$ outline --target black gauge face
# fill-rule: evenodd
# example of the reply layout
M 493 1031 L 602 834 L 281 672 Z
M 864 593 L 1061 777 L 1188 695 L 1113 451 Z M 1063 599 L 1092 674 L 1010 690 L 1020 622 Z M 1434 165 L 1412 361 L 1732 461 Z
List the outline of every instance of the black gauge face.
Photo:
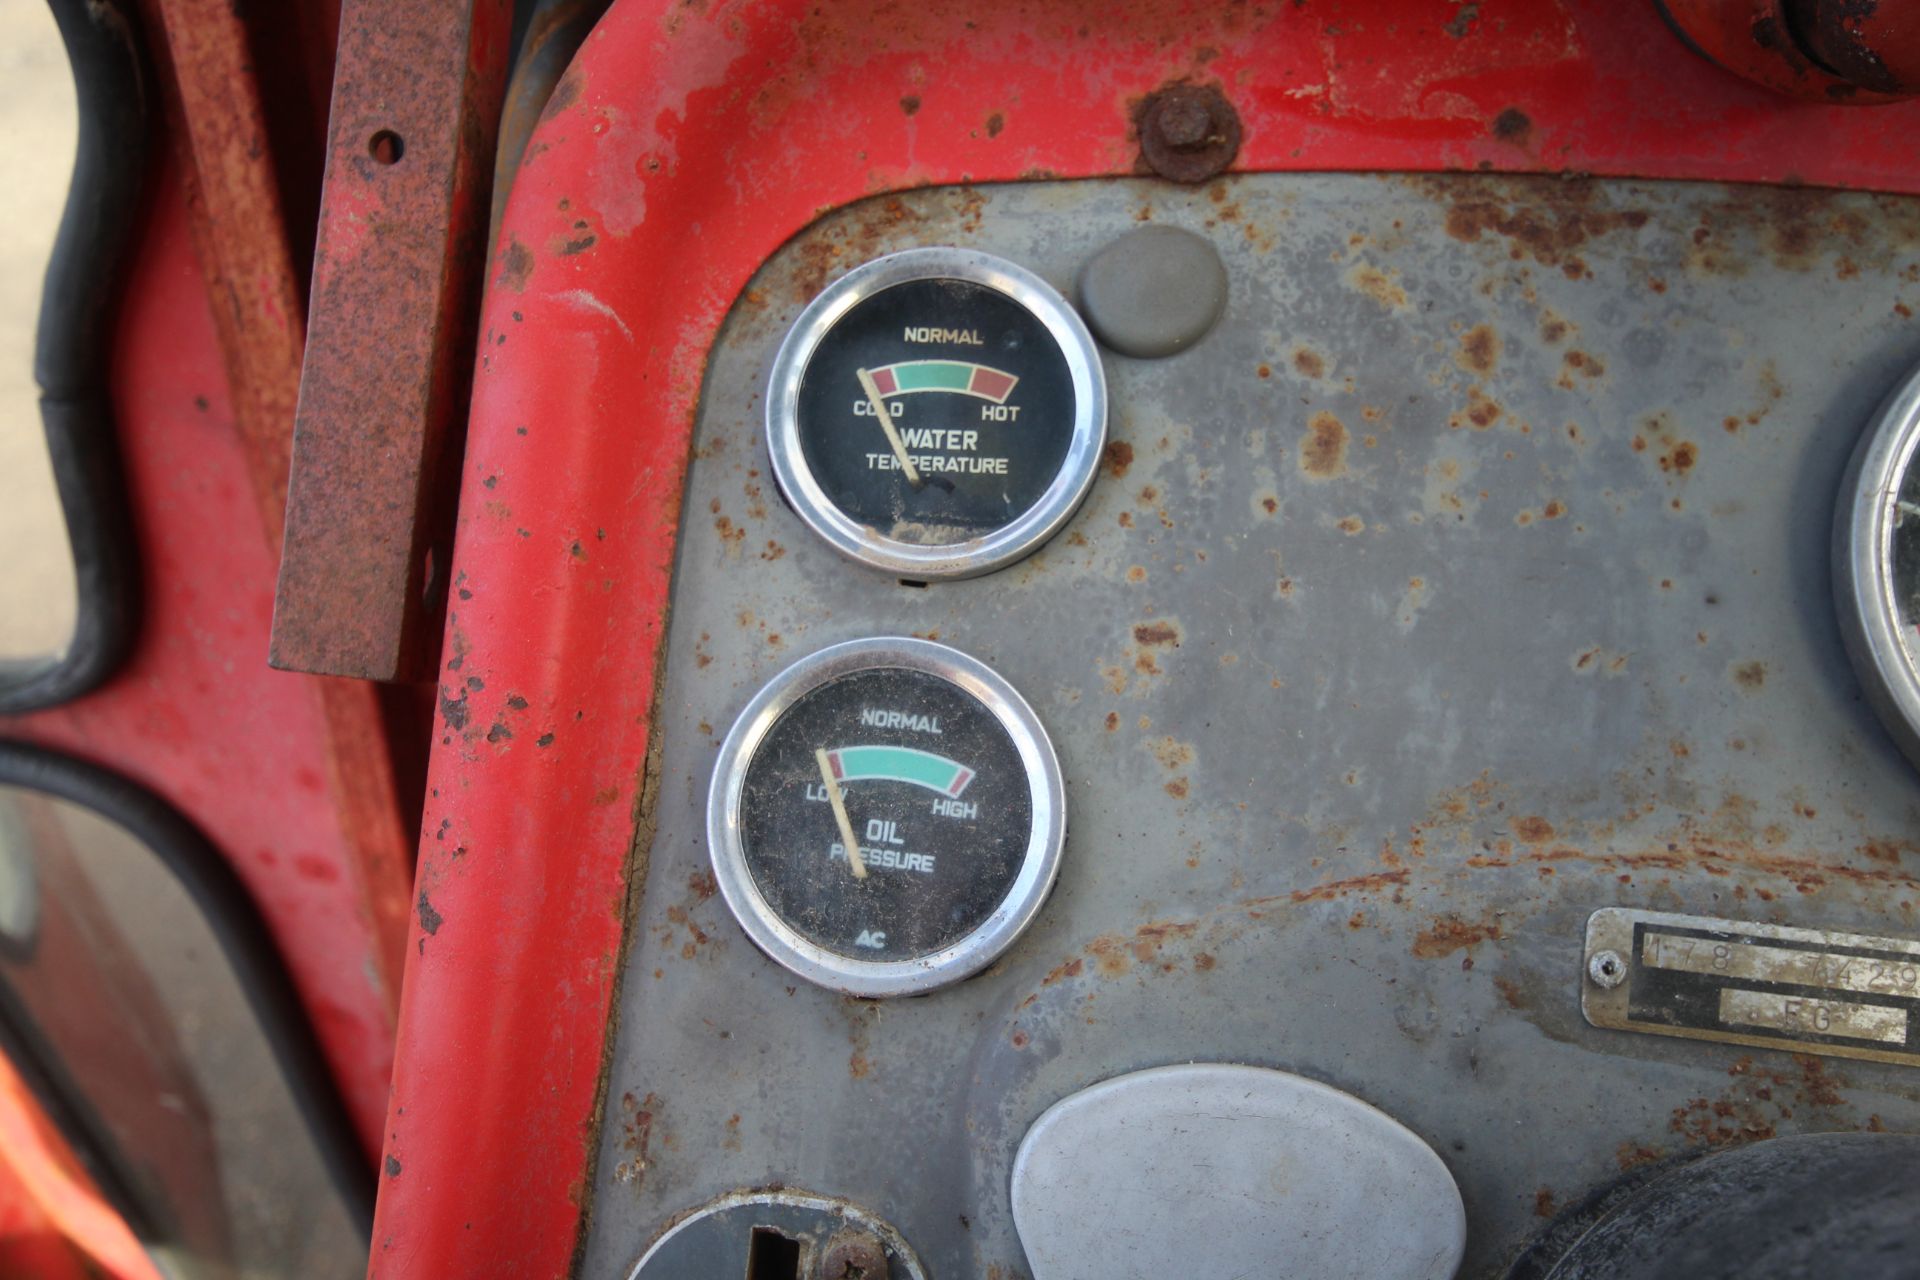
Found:
M 877 667 L 835 677 L 804 694 L 771 725 L 747 767 L 740 803 L 742 844 L 748 873 L 774 914 L 813 944 L 851 960 L 910 960 L 941 951 L 977 929 L 1008 896 L 1027 854 L 1034 821 L 1029 777 L 1016 745 L 994 713 L 961 687 L 934 673 L 903 668 Z M 841 819 L 853 834 L 858 860 L 849 857 Z
M 1910 465 L 1901 477 L 1889 548 L 1891 584 L 1900 637 L 1908 653 L 1920 659 L 1920 631 L 1915 630 L 1920 621 L 1920 466 Z
M 827 499 L 850 519 L 896 542 L 925 546 L 955 545 L 1000 529 L 1035 507 L 1057 479 L 1075 436 L 1076 406 L 1072 372 L 1058 343 L 1035 312 L 994 288 L 958 279 L 928 278 L 892 285 L 857 302 L 824 334 L 805 366 L 797 402 L 798 437 L 805 464 Z

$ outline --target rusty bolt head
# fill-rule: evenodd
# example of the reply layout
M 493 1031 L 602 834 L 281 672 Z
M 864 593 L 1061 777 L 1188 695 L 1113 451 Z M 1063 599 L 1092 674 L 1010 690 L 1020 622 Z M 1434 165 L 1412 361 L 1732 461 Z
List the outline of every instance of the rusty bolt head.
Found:
M 1241 127 L 1236 111 L 1217 88 L 1178 82 L 1153 93 L 1142 103 L 1136 119 L 1143 160 L 1150 170 L 1175 182 L 1192 183 L 1202 182 L 1226 169 L 1236 156 L 1241 139 Z
M 1161 139 L 1175 150 L 1190 152 L 1206 146 L 1212 134 L 1212 118 L 1205 105 L 1189 95 L 1182 95 L 1163 104 L 1154 118 Z
M 846 1231 L 833 1236 L 824 1251 L 817 1272 L 818 1280 L 888 1280 L 890 1270 L 884 1249 L 876 1237 L 864 1232 Z
M 1908 5 L 1856 0 L 1785 0 L 1784 9 L 1792 36 L 1816 62 L 1841 79 L 1875 93 L 1898 96 L 1920 92 L 1920 25 Z

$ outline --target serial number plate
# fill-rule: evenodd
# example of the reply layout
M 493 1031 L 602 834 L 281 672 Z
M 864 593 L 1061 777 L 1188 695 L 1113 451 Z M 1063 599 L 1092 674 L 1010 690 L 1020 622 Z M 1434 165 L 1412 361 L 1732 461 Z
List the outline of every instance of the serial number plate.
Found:
M 1818 1054 L 1920 1065 L 1920 941 L 1620 908 L 1596 910 L 1588 920 L 1582 990 L 1582 1012 L 1595 1027 L 1704 1039 Z

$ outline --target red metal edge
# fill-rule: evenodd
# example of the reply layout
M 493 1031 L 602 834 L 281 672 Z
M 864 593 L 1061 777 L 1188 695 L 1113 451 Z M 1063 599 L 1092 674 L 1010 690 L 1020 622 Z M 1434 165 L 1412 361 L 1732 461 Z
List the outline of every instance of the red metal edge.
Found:
M 751 274 L 783 241 L 823 211 L 875 193 L 927 184 L 1126 174 L 1135 168 L 1130 108 L 1151 89 L 1180 78 L 1221 85 L 1245 124 L 1238 171 L 1484 169 L 1920 190 L 1909 144 L 1920 106 L 1860 110 L 1785 100 L 1712 67 L 1677 41 L 1650 5 L 1603 0 L 1384 0 L 1368 5 L 1309 0 L 1226 7 L 1158 0 L 1095 9 L 1067 0 L 991 5 L 947 3 L 688 5 L 620 0 L 563 79 L 519 172 L 486 301 L 457 533 L 441 695 L 371 1276 L 565 1276 L 574 1264 L 591 1177 L 631 874 L 644 871 L 650 726 L 691 427 L 709 343 Z M 858 246 L 822 266 L 823 279 L 857 264 Z

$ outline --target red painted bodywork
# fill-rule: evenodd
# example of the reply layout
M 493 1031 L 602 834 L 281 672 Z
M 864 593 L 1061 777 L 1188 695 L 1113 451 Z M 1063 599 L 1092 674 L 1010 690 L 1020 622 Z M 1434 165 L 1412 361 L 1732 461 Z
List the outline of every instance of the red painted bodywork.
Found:
M 319 680 L 272 671 L 265 664 L 277 553 L 264 527 L 191 234 L 177 169 L 164 165 L 129 271 L 114 360 L 114 401 L 147 594 L 140 638 L 128 665 L 99 690 L 63 707 L 0 724 L 7 735 L 62 749 L 132 777 L 184 812 L 233 863 L 279 943 L 370 1156 L 379 1145 L 392 1052 L 392 1000 L 373 961 L 379 943 L 360 891 L 352 841 L 335 804 L 329 772 L 327 721 Z
M 709 344 L 749 276 L 781 243 L 825 210 L 877 193 L 925 184 L 1129 174 L 1136 168 L 1129 113 L 1143 94 L 1181 77 L 1221 85 L 1246 126 L 1236 170 L 1547 171 L 1920 191 L 1912 147 L 1920 106 L 1837 107 L 1776 97 L 1687 51 L 1648 4 L 1603 0 L 1291 0 L 1263 5 L 1056 2 L 687 4 L 621 0 L 564 77 L 517 178 L 485 300 L 454 563 L 455 584 L 418 882 L 421 909 L 409 958 L 372 1272 L 377 1277 L 561 1276 L 570 1269 L 588 1190 L 635 843 L 643 843 L 650 723 L 691 428 Z

